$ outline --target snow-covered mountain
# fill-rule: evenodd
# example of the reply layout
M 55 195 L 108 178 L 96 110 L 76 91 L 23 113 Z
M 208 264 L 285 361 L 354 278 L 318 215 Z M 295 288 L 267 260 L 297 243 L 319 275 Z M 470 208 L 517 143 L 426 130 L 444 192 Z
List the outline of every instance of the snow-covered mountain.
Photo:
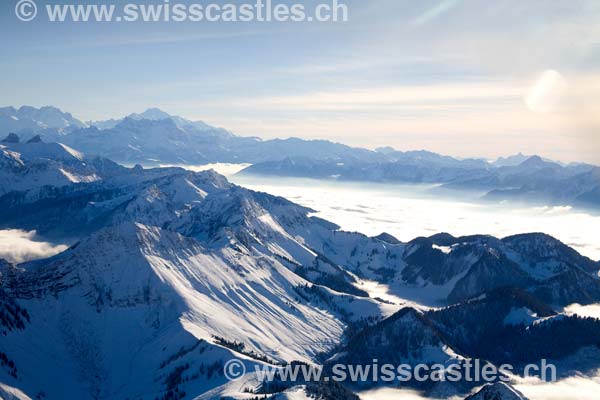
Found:
M 573 373 L 572 364 L 577 364 L 577 373 L 592 373 L 599 363 L 586 361 L 595 358 L 600 352 L 596 346 L 600 339 L 600 320 L 560 314 L 534 296 L 515 288 L 491 290 L 475 298 L 447 307 L 420 311 L 407 306 L 389 317 L 354 334 L 330 360 L 330 364 L 371 366 L 374 360 L 382 364 L 417 366 L 422 365 L 440 365 L 447 370 L 451 367 L 466 374 L 466 368 L 483 368 L 488 363 L 498 366 L 510 364 L 513 374 L 522 375 L 526 366 L 538 363 L 542 360 L 551 360 L 559 369 L 559 376 L 568 376 Z M 434 398 L 450 397 L 468 392 L 481 383 L 475 381 L 449 380 L 425 383 L 409 380 L 400 384 L 422 390 L 428 395 Z M 367 387 L 377 385 L 377 381 L 367 379 L 360 384 Z
M 393 362 L 449 362 L 479 355 L 494 360 L 524 361 L 517 357 L 544 355 L 560 360 L 596 343 L 599 321 L 557 315 L 553 306 L 597 301 L 600 284 L 597 275 L 600 266 L 550 237 L 536 233 L 501 239 L 484 236 L 457 238 L 444 234 L 403 243 L 386 234 L 375 238 L 339 230 L 336 224 L 311 216 L 313 211 L 282 198 L 238 187 L 213 171 L 195 173 L 179 168 L 125 168 L 105 159 L 88 157 L 63 145 L 41 142 L 17 143 L 12 136 L 3 146 L 4 161 L 13 174 L 0 197 L 0 228 L 34 230 L 50 238 L 68 238 L 77 243 L 54 257 L 16 265 L 0 262 L 0 387 L 17 398 L 80 399 L 128 398 L 147 399 L 245 397 L 260 386 L 252 374 L 234 387 L 223 377 L 223 363 L 237 357 L 250 369 L 255 365 L 277 365 L 297 361 L 315 364 L 331 355 L 354 362 L 394 356 Z M 369 296 L 366 280 L 388 285 L 398 304 Z M 501 327 L 511 333 L 496 348 L 513 351 L 490 352 L 483 338 Z M 96 179 L 52 180 L 33 172 L 62 170 Z M 538 347 L 551 341 L 561 340 L 562 346 Z M 122 123 L 145 124 L 148 120 L 129 120 Z M 430 310 L 427 305 L 449 305 L 453 306 Z M 500 291 L 506 285 L 518 287 L 512 291 Z M 30 183 L 35 175 L 43 185 Z M 482 310 L 498 310 L 488 317 Z
M 313 265 L 302 260 L 297 272 L 314 282 L 326 281 L 340 290 L 360 294 L 345 270 L 361 278 L 385 282 L 393 292 L 403 298 L 431 305 L 441 305 L 470 298 L 484 291 L 504 286 L 516 286 L 531 292 L 552 304 L 567 305 L 572 303 L 589 304 L 600 299 L 597 275 L 600 265 L 551 237 L 541 234 L 530 234 L 500 239 L 487 236 L 455 238 L 449 235 L 436 235 L 430 238 L 419 238 L 405 244 L 388 238 L 368 238 L 362 235 L 341 232 L 332 224 L 305 217 L 311 211 L 283 200 L 235 187 L 217 175 L 192 173 L 181 169 L 129 169 L 118 167 L 110 173 L 98 174 L 109 177 L 92 185 L 76 185 L 44 194 L 42 198 L 29 192 L 25 195 L 17 192 L 0 197 L 1 226 L 33 230 L 48 236 L 62 237 L 87 232 L 115 221 L 133 218 L 136 222 L 174 229 L 182 233 L 217 242 L 233 233 L 248 243 L 262 244 L 273 236 L 271 222 L 275 218 L 280 224 L 285 222 L 285 229 L 277 229 L 278 246 L 294 252 L 300 236 L 304 247 L 310 247 L 317 256 Z M 321 276 L 324 269 L 330 270 L 328 274 Z
M 193 121 L 177 116 L 171 115 L 157 108 L 150 108 L 141 113 L 133 113 L 122 119 L 113 119 L 102 121 L 92 121 L 88 122 L 88 125 L 96 127 L 103 130 L 106 129 L 112 129 L 127 118 L 135 120 L 148 120 L 152 121 L 171 120 L 180 128 L 183 129 L 190 127 L 205 131 L 215 130 L 217 129 L 201 121 Z M 220 130 L 224 134 L 229 134 L 224 130 Z
M 94 157 L 86 157 L 81 153 L 65 145 L 58 143 L 43 143 L 38 135 L 25 143 L 21 143 L 17 135 L 13 134 L 0 141 L 0 196 L 11 191 L 26 191 L 32 189 L 39 189 L 43 187 L 61 187 L 76 183 L 94 182 L 100 180 L 105 176 L 110 176 L 123 172 L 123 168 L 110 161 Z
M 236 352 L 249 363 L 314 361 L 320 353 L 330 351 L 341 339 L 347 324 L 354 320 L 379 317 L 387 306 L 379 301 L 337 291 L 309 280 L 348 280 L 346 286 L 351 287 L 352 276 L 324 261 L 299 238 L 295 238 L 286 232 L 286 225 L 296 222 L 330 234 L 332 225 L 310 220 L 307 210 L 285 200 L 235 187 L 213 172 L 192 173 L 177 168 L 159 172 L 129 169 L 130 177 L 116 176 L 80 186 L 49 192 L 55 199 L 23 196 L 17 207 L 29 207 L 33 204 L 51 204 L 44 220 L 56 221 L 57 216 L 76 219 L 89 227 L 77 231 L 76 224 L 64 221 L 64 236 L 78 232 L 85 237 L 68 250 L 52 258 L 13 266 L 5 264 L 1 272 L 3 294 L 26 312 L 17 322 L 6 321 L 6 338 L 0 344 L 0 349 L 18 370 L 0 369 L 1 381 L 32 396 L 42 392 L 49 398 L 64 398 L 65 390 L 79 398 L 112 398 L 116 396 L 150 398 L 165 395 L 176 387 L 181 391 L 193 390 L 196 395 L 222 383 L 222 364 Z M 193 384 L 172 382 L 170 376 L 178 373 Z M 304 266 L 316 272 L 305 278 L 295 270 Z M 89 201 L 91 193 L 98 193 L 105 201 Z M 43 352 L 31 353 L 30 348 L 45 348 Z M 61 365 L 60 371 L 50 365 Z
M 411 285 L 435 292 L 450 302 L 466 300 L 488 290 L 507 286 L 523 288 L 551 304 L 564 305 L 581 301 L 584 305 L 600 301 L 600 289 L 598 282 L 599 263 L 581 255 L 556 239 L 541 233 L 532 233 L 508 237 L 501 240 L 488 236 L 473 236 L 456 238 L 446 234 L 435 235 L 429 238 L 419 238 L 409 242 L 403 257 L 406 266 L 394 283 L 399 289 L 407 283 Z
M 13 107 L 6 107 L 0 108 L 0 134 L 17 133 L 15 132 L 23 131 L 36 133 L 48 129 L 54 129 L 60 133 L 68 129 L 85 127 L 86 124 L 75 118 L 69 113 L 64 112 L 57 108 L 49 106 L 38 108 L 27 106 L 23 106 L 17 109 Z
M 6 293 L 27 310 L 28 320 L 23 329 L 8 335 L 2 344 L 3 350 L 19 368 L 17 383 L 21 380 L 26 393 L 46 392 L 50 398 L 58 398 L 62 386 L 86 399 L 91 395 L 110 398 L 142 395 L 142 389 L 160 393 L 163 383 L 151 381 L 170 371 L 160 367 L 182 347 L 195 345 L 200 341 L 214 353 L 220 347 L 223 354 L 230 343 L 242 343 L 233 347 L 251 359 L 269 361 L 313 360 L 318 353 L 328 350 L 340 340 L 345 323 L 326 310 L 296 300 L 295 288 L 308 283 L 274 258 L 234 247 L 208 249 L 199 241 L 172 231 L 144 225 L 127 223 L 101 229 L 65 252 L 50 259 L 20 265 L 3 274 Z M 49 366 L 57 362 L 71 372 L 58 377 L 49 372 L 40 374 L 40 365 Z M 186 360 L 192 374 L 200 367 L 205 356 L 195 350 Z M 370 304 L 376 316 L 376 302 L 358 299 L 351 307 L 360 309 L 361 302 Z M 37 355 L 15 349 L 44 347 L 45 351 Z M 340 297 L 339 304 L 345 303 L 341 295 L 331 292 L 333 297 Z M 170 342 L 169 350 L 160 348 Z
M 497 167 L 516 166 L 522 163 L 531 157 L 530 155 L 524 155 L 521 151 L 517 154 L 512 155 L 505 157 L 500 157 L 492 163 Z
M 252 163 L 243 173 L 254 174 L 375 182 L 429 183 L 442 184 L 435 190 L 473 190 L 486 194 L 483 199 L 496 201 L 503 200 L 533 201 L 538 203 L 595 207 L 600 206 L 600 168 L 586 164 L 561 164 L 536 156 L 515 155 L 489 162 L 482 159 L 458 159 L 426 151 L 399 151 L 389 147 L 372 150 L 355 148 L 324 140 L 304 140 L 296 138 L 267 140 L 254 137 L 240 137 L 224 129 L 211 126 L 201 121 L 193 121 L 153 108 L 121 118 L 83 123 L 70 115 L 52 107 L 35 108 L 25 106 L 18 109 L 7 107 L 0 109 L 0 135 L 17 134 L 25 141 L 39 134 L 45 142 L 60 142 L 86 154 L 102 156 L 124 164 L 162 165 L 167 164 Z
M 77 130 L 66 136 L 57 139 L 87 153 L 98 154 L 123 162 L 133 163 L 137 162 L 150 163 L 192 163 L 194 159 L 203 160 L 208 158 L 200 152 L 204 151 L 208 153 L 209 149 L 199 149 L 202 145 L 209 146 L 222 139 L 228 138 L 230 134 L 226 131 L 215 128 L 211 129 L 199 129 L 194 125 L 180 126 L 172 119 L 149 120 L 127 117 L 117 123 L 114 127 L 101 130 L 94 126 L 86 129 Z
M 255 137 L 239 137 L 224 129 L 211 126 L 201 121 L 193 121 L 177 116 L 173 116 L 154 108 L 140 113 L 131 114 L 122 119 L 88 122 L 89 126 L 71 126 L 71 129 L 46 129 L 41 131 L 21 130 L 6 131 L 15 132 L 26 139 L 36 134 L 40 134 L 43 140 L 48 142 L 55 141 L 66 144 L 84 153 L 102 156 L 123 163 L 131 164 L 140 163 L 146 165 L 173 164 L 201 164 L 218 162 L 251 163 L 275 159 L 279 159 L 282 155 L 300 157 L 358 157 L 375 161 L 377 153 L 364 149 L 359 149 L 323 140 L 279 139 L 264 141 Z
M 489 384 L 485 386 L 478 392 L 466 398 L 465 400 L 527 400 L 527 398 L 521 393 L 509 385 L 505 383 L 501 382 L 497 382 L 493 384 Z
M 571 164 L 566 166 L 534 156 L 527 158 L 518 164 L 504 163 L 497 164 L 475 159 L 459 160 L 428 152 L 384 152 L 375 161 L 356 157 L 340 158 L 290 157 L 253 164 L 239 173 L 246 174 L 297 177 L 351 181 L 395 183 L 424 183 L 439 184 L 433 191 L 442 193 L 446 190 L 476 191 L 485 195 L 475 197 L 474 201 L 478 199 L 497 201 L 509 200 L 516 201 L 526 201 L 535 203 L 595 207 L 600 206 L 600 167 L 584 164 Z
M 246 168 L 242 173 L 249 174 L 287 176 L 356 181 L 383 182 L 434 183 L 446 183 L 461 179 L 476 178 L 487 175 L 492 167 L 483 160 L 477 160 L 473 159 L 461 160 L 424 151 L 415 151 L 403 152 L 396 151 L 384 153 L 377 153 L 376 159 L 356 156 L 340 158 L 328 157 L 317 157 L 309 155 L 302 157 L 287 157 L 255 164 Z

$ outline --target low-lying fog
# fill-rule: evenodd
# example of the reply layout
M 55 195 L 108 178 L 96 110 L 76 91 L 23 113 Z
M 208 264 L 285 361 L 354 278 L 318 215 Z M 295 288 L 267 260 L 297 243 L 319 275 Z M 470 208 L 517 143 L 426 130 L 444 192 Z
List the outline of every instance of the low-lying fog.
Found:
M 528 232 L 542 232 L 550 234 L 592 259 L 600 260 L 600 236 L 597 231 L 600 224 L 600 214 L 594 215 L 569 207 L 546 207 L 473 202 L 465 196 L 459 197 L 446 194 L 431 194 L 432 185 L 394 185 L 341 182 L 294 178 L 244 176 L 235 175 L 248 164 L 212 164 L 201 166 L 179 166 L 196 171 L 212 168 L 225 175 L 233 182 L 251 189 L 285 197 L 295 202 L 316 210 L 316 215 L 336 223 L 344 230 L 357 231 L 371 236 L 386 232 L 405 242 L 419 236 L 428 236 L 440 232 L 447 232 L 456 236 L 474 234 L 489 234 L 499 237 Z M 0 258 L 6 258 L 14 262 L 20 262 L 51 255 L 66 248 L 60 243 L 47 243 L 32 232 L 6 230 L 0 232 L 4 246 L 0 246 Z
M 235 183 L 251 189 L 285 197 L 317 211 L 316 215 L 336 223 L 346 230 L 357 231 L 370 235 L 376 235 L 382 232 L 390 233 L 402 241 L 407 241 L 419 236 L 429 236 L 439 232 L 447 232 L 456 236 L 475 234 L 489 234 L 499 237 L 528 232 L 542 232 L 552 235 L 592 259 L 600 260 L 600 236 L 597 231 L 600 226 L 600 216 L 567 207 L 544 207 L 473 202 L 448 195 L 435 195 L 430 192 L 433 186 L 417 185 L 394 185 L 340 182 L 293 178 L 261 177 L 232 175 L 228 178 Z
M 600 374 L 593 377 L 581 377 L 579 376 L 568 378 L 551 383 L 547 382 L 542 382 L 538 380 L 518 378 L 513 383 L 516 389 L 518 390 L 530 400 L 597 400 L 600 389 Z M 362 400 L 391 400 L 395 399 L 418 400 L 442 400 L 425 397 L 419 393 L 411 390 L 390 388 L 379 388 L 358 393 Z M 451 397 L 446 400 L 460 400 L 465 397 Z
M 61 252 L 67 249 L 67 245 L 49 243 L 38 237 L 35 231 L 26 231 L 15 229 L 9 229 L 5 230 L 0 230 L 0 259 L 4 259 L 12 263 L 19 263 L 35 259 L 46 258 Z
M 504 204 L 476 203 L 463 199 L 431 194 L 431 186 L 417 185 L 394 185 L 351 183 L 290 178 L 238 176 L 234 174 L 245 166 L 230 164 L 215 164 L 208 166 L 183 166 L 196 171 L 212 168 L 226 175 L 233 182 L 251 189 L 285 197 L 295 202 L 316 210 L 316 215 L 336 223 L 346 230 L 357 231 L 370 235 L 387 232 L 404 241 L 420 236 L 429 236 L 438 232 L 448 232 L 454 235 L 489 234 L 499 237 L 526 232 L 544 232 L 554 236 L 586 255 L 596 260 L 600 259 L 600 236 L 598 232 L 600 217 L 567 207 L 512 206 Z M 595 400 L 600 389 L 600 373 L 595 377 L 571 377 L 555 383 L 546 383 L 516 378 L 516 387 L 532 400 Z M 66 245 L 47 242 L 37 236 L 35 231 L 28 232 L 20 230 L 0 230 L 0 257 L 16 263 L 34 259 L 47 257 L 66 249 Z M 390 388 L 382 388 L 359 393 L 363 400 L 386 400 L 400 397 L 417 400 L 426 399 L 417 392 Z M 600 305 L 582 306 L 575 304 L 566 308 L 564 312 L 596 317 L 600 317 Z
M 463 199 L 430 194 L 431 186 L 417 185 L 391 185 L 338 182 L 291 178 L 243 176 L 233 175 L 228 178 L 235 183 L 251 189 L 285 197 L 300 204 L 317 210 L 317 215 L 336 223 L 346 230 L 352 230 L 374 235 L 385 231 L 404 241 L 420 236 L 427 236 L 444 231 L 456 235 L 463 235 L 483 233 L 501 237 L 524 232 L 542 232 L 550 234 L 576 249 L 581 253 L 596 260 L 600 260 L 600 236 L 598 232 L 600 217 L 569 207 L 546 207 L 468 202 Z M 596 400 L 600 389 L 600 371 L 592 377 L 577 376 L 550 383 L 529 379 L 515 378 L 515 387 L 531 400 Z M 362 400 L 388 400 L 396 398 L 422 400 L 428 400 L 416 391 L 380 388 L 359 393 Z M 600 318 L 600 305 L 582 306 L 575 304 L 566 308 L 564 312 Z

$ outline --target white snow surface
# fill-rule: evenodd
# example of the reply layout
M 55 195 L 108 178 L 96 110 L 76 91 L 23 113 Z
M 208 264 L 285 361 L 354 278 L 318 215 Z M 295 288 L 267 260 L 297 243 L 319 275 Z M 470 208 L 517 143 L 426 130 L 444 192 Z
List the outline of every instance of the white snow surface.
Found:
M 224 362 L 233 357 L 245 359 L 249 366 L 263 362 L 252 358 L 257 357 L 278 362 L 298 360 L 313 363 L 318 353 L 330 351 L 340 340 L 349 318 L 377 317 L 389 313 L 390 305 L 376 300 L 338 292 L 325 287 L 319 288 L 332 303 L 318 299 L 303 300 L 296 288 L 314 286 L 294 271 L 298 265 L 311 265 L 315 273 L 338 273 L 337 267 L 318 259 L 310 243 L 337 235 L 330 225 L 307 218 L 305 210 L 282 199 L 275 199 L 223 184 L 216 175 L 206 172 L 201 178 L 179 173 L 142 184 L 134 196 L 87 205 L 93 209 L 118 210 L 108 226 L 86 237 L 67 250 L 51 258 L 25 263 L 0 272 L 4 276 L 19 276 L 18 283 L 7 285 L 31 318 L 23 330 L 9 331 L 0 346 L 19 367 L 17 380 L 0 368 L 0 380 L 31 397 L 43 390 L 48 399 L 73 398 L 154 398 L 166 390 L 165 381 L 176 367 L 187 366 L 182 376 L 189 378 L 179 386 L 188 393 L 201 394 L 225 384 L 222 375 L 202 376 L 211 363 Z M 244 344 L 244 353 L 253 352 L 252 357 L 226 349 L 217 338 Z M 357 235 L 358 242 L 369 241 L 365 236 Z
M 89 182 L 94 182 L 101 179 L 94 167 L 87 164 L 84 155 L 64 145 L 56 143 L 19 143 L 0 146 L 0 195 L 13 191 L 29 190 L 46 186 L 62 187 L 72 183 Z
M 244 385 L 253 383 L 251 373 L 237 384 L 229 383 L 218 373 L 208 374 L 209 369 L 234 357 L 242 360 L 247 367 L 268 362 L 302 361 L 315 364 L 319 353 L 333 351 L 350 321 L 388 316 L 404 306 L 436 306 L 442 302 L 477 259 L 477 254 L 468 252 L 459 260 L 465 267 L 438 286 L 419 278 L 409 285 L 401 277 L 406 255 L 418 250 L 416 245 L 392 244 L 357 233 L 340 231 L 336 225 L 312 216 L 313 211 L 279 198 L 233 186 L 214 172 L 193 173 L 174 169 L 142 170 L 137 167 L 97 183 L 101 188 L 114 189 L 120 194 L 84 204 L 84 214 L 108 216 L 105 226 L 56 256 L 13 266 L 1 264 L 0 277 L 10 280 L 4 287 L 31 316 L 23 329 L 9 330 L 0 343 L 0 349 L 16 362 L 20 373 L 16 379 L 0 367 L 0 381 L 6 385 L 1 390 L 33 397 L 43 390 L 48 399 L 77 398 L 128 398 L 153 399 L 167 391 L 166 382 L 179 367 L 182 380 L 178 386 L 191 396 L 244 398 Z M 65 181 L 56 181 L 57 185 L 70 185 L 72 181 L 60 168 L 95 174 L 85 157 L 61 147 L 28 149 L 26 144 L 4 150 L 0 161 L 20 172 L 31 160 L 45 166 L 55 167 Z M 419 349 L 418 361 L 447 362 L 461 357 L 444 343 L 431 341 Z M 536 317 L 526 308 L 511 311 L 505 323 L 534 322 Z M 409 330 L 418 326 L 417 314 L 410 314 L 399 324 Z M 385 283 L 374 283 L 378 278 L 392 270 L 391 278 Z M 351 289 L 366 290 L 372 297 L 358 297 Z M 227 348 L 226 343 L 243 343 L 243 350 Z M 301 399 L 298 387 L 284 396 Z M 437 246 L 442 253 L 456 255 L 455 250 Z M 49 162 L 42 156 L 58 151 Z M 331 281 L 344 283 L 334 291 Z

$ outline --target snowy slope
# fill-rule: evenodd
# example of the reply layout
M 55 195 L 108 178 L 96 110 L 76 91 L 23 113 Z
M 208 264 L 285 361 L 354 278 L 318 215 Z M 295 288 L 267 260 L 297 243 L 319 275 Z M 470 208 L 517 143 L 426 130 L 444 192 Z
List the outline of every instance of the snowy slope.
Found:
M 102 202 L 83 202 L 65 203 L 71 214 L 87 215 L 96 209 L 109 210 L 103 226 L 63 253 L 51 258 L 4 268 L 1 287 L 28 312 L 29 319 L 23 328 L 10 331 L 0 347 L 18 366 L 18 379 L 5 374 L 2 381 L 31 395 L 43 390 L 49 398 L 61 398 L 65 387 L 80 398 L 110 398 L 118 393 L 151 398 L 165 390 L 160 364 L 171 355 L 201 340 L 211 352 L 222 354 L 215 360 L 224 360 L 229 351 L 221 347 L 229 343 L 243 343 L 243 353 L 257 360 L 314 362 L 318 354 L 330 351 L 338 344 L 348 323 L 355 319 L 380 317 L 384 306 L 381 302 L 314 285 L 296 272 L 297 266 L 306 265 L 324 269 L 323 274 L 342 272 L 338 266 L 316 263 L 317 254 L 286 232 L 283 227 L 297 219 L 309 224 L 308 211 L 285 200 L 234 187 L 212 172 L 193 173 L 173 168 L 169 174 L 152 179 L 126 179 L 122 176 L 90 185 L 89 191 L 112 187 L 123 181 L 133 192 L 124 197 L 116 194 Z M 204 391 L 223 383 L 216 376 L 211 382 L 200 376 L 192 384 Z M 202 357 L 189 355 L 186 362 L 200 368 Z M 63 366 L 62 372 L 52 370 L 53 363 Z M 128 169 L 131 174 L 154 174 Z M 45 349 L 40 352 L 30 352 L 31 348 Z
M 23 106 L 17 109 L 13 107 L 6 107 L 0 108 L 0 134 L 7 134 L 11 132 L 18 132 L 24 130 L 32 132 L 38 132 L 44 129 L 51 128 L 59 131 L 63 131 L 70 128 L 80 128 L 87 125 L 75 118 L 69 113 L 64 112 L 57 108 L 49 106 L 38 108 L 27 106 Z
M 98 121 L 90 122 L 89 125 L 94 126 L 102 130 L 113 128 L 127 118 L 135 120 L 143 120 L 158 121 L 168 119 L 172 120 L 176 125 L 178 127 L 182 129 L 193 128 L 205 131 L 218 131 L 225 136 L 230 136 L 232 135 L 225 130 L 213 127 L 201 121 L 193 121 L 177 116 L 171 115 L 157 108 L 151 108 L 139 113 L 133 113 L 122 119 L 114 119 L 103 121 Z
M 521 393 L 507 384 L 502 382 L 497 382 L 493 384 L 489 384 L 485 386 L 479 391 L 475 394 L 468 397 L 464 400 L 527 400 Z
M 248 365 L 297 361 L 315 363 L 325 354 L 340 350 L 339 359 L 370 363 L 374 357 L 395 362 L 456 362 L 463 353 L 487 350 L 460 342 L 477 328 L 522 329 L 523 315 L 535 314 L 541 322 L 530 321 L 532 334 L 503 344 L 516 348 L 549 339 L 544 328 L 550 326 L 567 333 L 575 326 L 580 334 L 555 353 L 559 359 L 596 340 L 597 323 L 575 318 L 547 319 L 555 313 L 536 297 L 561 303 L 573 297 L 593 300 L 598 286 L 597 265 L 551 238 L 536 233 L 501 240 L 485 236 L 459 238 L 443 235 L 401 243 L 389 237 L 371 238 L 358 233 L 341 232 L 336 225 L 311 216 L 312 211 L 282 198 L 237 187 L 213 171 L 195 173 L 176 168 L 152 169 L 118 167 L 106 160 L 92 161 L 64 146 L 41 143 L 7 144 L 4 161 L 17 169 L 33 160 L 47 167 L 94 168 L 101 178 L 92 182 L 67 182 L 55 189 L 24 187 L 0 197 L 1 223 L 58 237 L 72 235 L 78 243 L 54 257 L 14 266 L 0 262 L 0 311 L 3 333 L 0 350 L 7 360 L 0 369 L 1 390 L 36 397 L 43 391 L 46 399 L 79 398 L 122 398 L 153 399 L 164 395 L 191 398 L 204 394 L 209 398 L 240 393 L 245 388 L 226 384 L 221 364 L 234 356 Z M 403 306 L 367 296 L 365 281 L 389 286 L 390 298 L 413 301 L 458 299 L 460 305 L 432 311 L 407 308 L 382 321 L 393 310 Z M 518 295 L 493 297 L 493 289 L 506 283 L 522 286 Z M 481 309 L 491 304 L 498 310 L 484 327 Z
M 211 344 L 216 336 L 234 342 L 244 342 L 244 350 L 275 361 L 313 360 L 318 353 L 329 350 L 340 340 L 345 323 L 331 312 L 296 299 L 294 287 L 307 283 L 275 260 L 246 254 L 231 249 L 207 250 L 198 241 L 158 228 L 135 224 L 124 224 L 101 230 L 67 251 L 52 258 L 21 265 L 3 281 L 6 288 L 27 311 L 30 319 L 24 329 L 9 333 L 0 346 L 18 366 L 20 381 L 30 383 L 23 386 L 9 378 L 9 382 L 29 393 L 39 389 L 55 398 L 59 393 L 56 381 L 67 387 L 76 386 L 84 398 L 98 391 L 102 397 L 117 393 L 139 394 L 149 377 L 131 379 L 129 370 L 144 366 L 153 371 L 168 353 L 156 350 L 163 344 L 166 335 L 181 343 L 203 340 Z M 54 374 L 50 367 L 54 361 L 68 368 L 69 373 Z M 45 348 L 43 352 L 30 352 L 30 348 Z M 83 384 L 74 381 L 74 377 L 81 377 Z M 39 365 L 47 366 L 40 374 Z
M 13 124 L 14 129 L 2 130 L 2 117 L 0 111 L 0 135 L 15 132 L 28 139 L 39 133 L 44 141 L 58 141 L 85 153 L 98 155 L 123 163 L 141 163 L 147 165 L 172 164 L 204 164 L 217 162 L 236 163 L 261 162 L 287 156 L 316 157 L 322 158 L 357 157 L 363 159 L 375 160 L 380 156 L 373 151 L 351 147 L 323 140 L 303 140 L 299 138 L 264 140 L 254 137 L 239 137 L 222 128 L 211 126 L 201 121 L 193 121 L 177 116 L 170 115 L 159 109 L 152 108 L 140 113 L 130 114 L 124 118 L 78 124 L 73 122 L 67 128 L 51 127 L 54 125 L 42 125 L 50 127 L 42 128 L 37 125 L 20 127 Z M 9 107 L 7 117 L 11 122 L 12 111 Z
M 392 291 L 396 294 L 413 294 L 418 288 L 418 298 L 433 305 L 466 300 L 486 291 L 507 286 L 523 288 L 552 304 L 565 305 L 581 301 L 587 304 L 600 301 L 600 282 L 597 277 L 600 264 L 581 255 L 559 241 L 547 235 L 536 233 L 530 233 L 506 238 L 501 240 L 490 236 L 473 236 L 457 238 L 447 234 L 435 235 L 429 238 L 418 238 L 408 243 L 402 257 L 405 266 L 391 282 Z
M 81 153 L 65 145 L 57 143 L 31 142 L 26 143 L 14 142 L 1 142 L 0 147 L 0 164 L 2 168 L 0 172 L 0 196 L 10 191 L 22 191 L 46 186 L 61 187 L 76 183 L 85 183 L 94 182 L 102 179 L 104 175 L 117 173 L 123 169 L 115 164 L 106 160 L 86 157 Z

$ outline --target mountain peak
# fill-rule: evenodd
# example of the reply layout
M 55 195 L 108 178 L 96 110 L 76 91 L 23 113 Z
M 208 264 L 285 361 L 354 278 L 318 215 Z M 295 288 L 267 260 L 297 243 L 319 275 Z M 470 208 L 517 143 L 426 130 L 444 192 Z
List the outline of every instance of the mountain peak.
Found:
M 351 338 L 336 361 L 351 364 L 361 364 L 366 361 L 365 358 L 371 360 L 375 358 L 385 363 L 409 363 L 413 364 L 424 363 L 446 363 L 453 362 L 461 358 L 446 342 L 441 333 L 427 317 L 420 311 L 411 307 L 404 307 L 391 316 L 362 330 Z
M 30 144 L 31 143 L 38 143 L 42 142 L 41 136 L 39 135 L 35 135 L 35 136 L 28 140 L 26 143 Z
M 14 133 L 9 133 L 2 141 L 2 143 L 19 143 L 20 141 L 20 140 L 19 136 Z
M 17 109 L 13 107 L 0 108 L 0 132 L 5 131 L 20 132 L 24 130 L 37 133 L 42 130 L 53 129 L 60 131 L 86 127 L 88 125 L 73 117 L 71 113 L 65 112 L 54 106 L 44 106 L 40 108 L 24 105 Z
M 375 153 L 376 152 L 383 154 L 388 154 L 396 152 L 396 149 L 390 146 L 386 146 L 382 147 L 379 147 L 375 149 Z
M 399 240 L 392 235 L 386 232 L 384 232 L 374 237 L 376 239 L 387 243 L 390 244 L 396 245 L 401 243 Z
M 532 163 L 539 163 L 543 162 L 543 160 L 540 156 L 536 155 L 534 155 L 529 157 L 523 162 Z
M 546 160 L 541 157 L 537 155 L 535 155 L 528 158 L 518 165 L 520 167 L 534 168 L 555 167 L 560 167 L 560 165 L 550 161 Z
M 174 129 L 178 128 L 172 119 L 168 118 L 162 119 L 158 119 L 138 118 L 134 116 L 127 116 L 116 125 L 116 128 L 124 128 L 143 129 L 147 129 L 151 127 L 158 128 L 164 128 L 169 127 Z
M 144 119 L 155 120 L 168 119 L 173 117 L 171 115 L 158 108 L 149 108 L 141 113 L 132 113 L 127 117 L 134 119 Z
M 531 156 L 526 155 L 521 152 L 519 152 L 519 153 L 505 157 L 499 157 L 495 162 L 494 160 L 493 164 L 498 167 L 511 166 L 516 166 L 527 160 Z
M 521 393 L 509 385 L 503 382 L 495 382 L 497 383 L 485 385 L 480 391 L 475 394 L 468 397 L 464 400 L 527 400 L 527 398 Z

